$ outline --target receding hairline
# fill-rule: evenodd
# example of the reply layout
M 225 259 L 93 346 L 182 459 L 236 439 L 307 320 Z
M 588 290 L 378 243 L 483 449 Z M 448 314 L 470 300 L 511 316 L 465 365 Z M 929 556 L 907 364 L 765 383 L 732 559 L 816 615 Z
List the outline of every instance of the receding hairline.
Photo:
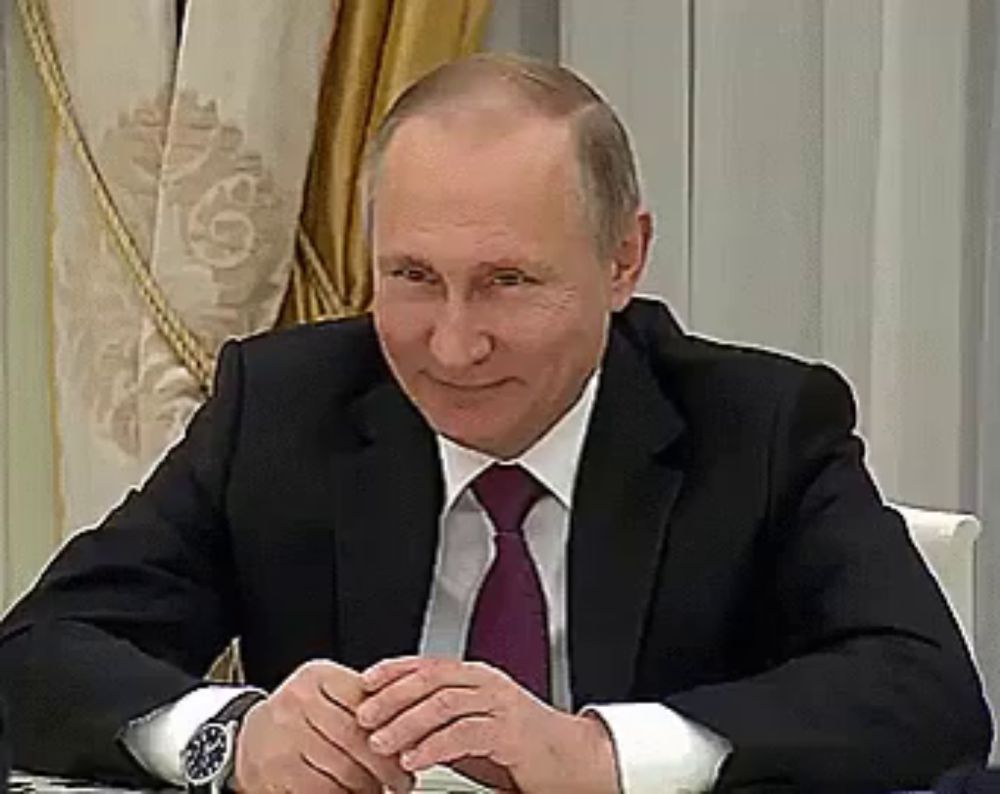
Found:
M 608 103 L 592 86 L 567 68 L 522 56 L 482 53 L 444 64 L 410 86 L 395 101 L 370 142 L 364 158 L 361 177 L 365 233 L 370 239 L 374 192 L 385 153 L 399 128 L 409 119 L 455 113 L 499 113 L 517 120 L 518 114 L 565 123 L 569 134 L 569 142 L 574 148 L 578 187 L 584 208 L 592 217 L 599 248 L 607 248 L 626 214 L 636 209 L 639 203 L 639 191 L 632 154 L 627 134 Z M 596 136 L 616 151 L 594 154 L 593 140 Z M 588 123 L 597 130 L 597 135 L 582 136 L 581 129 Z M 593 173 L 598 168 L 604 169 L 600 175 Z M 608 218 L 610 212 L 620 217 Z
M 487 87 L 531 106 L 539 113 L 556 118 L 568 116 L 581 107 L 593 103 L 606 104 L 605 99 L 593 88 L 569 69 L 532 58 L 504 54 L 480 53 L 439 66 L 405 90 L 394 103 L 393 112 L 400 112 L 432 105 L 437 102 L 454 100 L 467 97 L 480 87 Z

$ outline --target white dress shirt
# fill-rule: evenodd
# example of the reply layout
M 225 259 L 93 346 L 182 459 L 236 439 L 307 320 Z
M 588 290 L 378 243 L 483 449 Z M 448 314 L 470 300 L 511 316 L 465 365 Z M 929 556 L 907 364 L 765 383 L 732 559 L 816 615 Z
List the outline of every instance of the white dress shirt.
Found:
M 494 556 L 493 531 L 489 518 L 469 487 L 476 476 L 497 460 L 438 436 L 445 491 L 439 547 L 420 648 L 421 655 L 461 658 L 476 597 Z M 521 464 L 547 488 L 547 493 L 530 509 L 524 524 L 525 539 L 537 567 L 548 606 L 553 705 L 567 711 L 571 706 L 566 610 L 566 553 L 574 483 L 600 376 L 594 374 L 573 408 L 542 438 L 518 458 L 504 462 Z M 715 783 L 720 765 L 732 748 L 723 738 L 658 703 L 589 704 L 584 710 L 598 715 L 607 727 L 614 745 L 622 794 L 668 794 L 707 791 Z M 128 727 L 125 744 L 148 770 L 171 783 L 182 783 L 180 751 L 199 725 L 219 711 L 241 688 L 206 686 Z

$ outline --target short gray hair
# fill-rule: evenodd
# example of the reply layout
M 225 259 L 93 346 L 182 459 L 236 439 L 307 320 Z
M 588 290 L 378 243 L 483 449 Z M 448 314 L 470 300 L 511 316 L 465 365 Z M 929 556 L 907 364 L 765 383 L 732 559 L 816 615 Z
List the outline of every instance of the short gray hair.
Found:
M 568 120 L 575 145 L 582 207 L 592 228 L 599 257 L 604 258 L 613 253 L 625 230 L 625 225 L 640 204 L 640 192 L 634 156 L 624 127 L 610 105 L 593 87 L 567 68 L 520 56 L 491 54 L 478 54 L 438 67 L 403 91 L 383 118 L 368 145 L 362 166 L 361 183 L 365 235 L 371 237 L 376 184 L 385 152 L 398 128 L 405 120 L 444 106 L 450 101 L 474 96 L 489 87 L 506 88 L 514 99 L 522 101 L 541 117 Z

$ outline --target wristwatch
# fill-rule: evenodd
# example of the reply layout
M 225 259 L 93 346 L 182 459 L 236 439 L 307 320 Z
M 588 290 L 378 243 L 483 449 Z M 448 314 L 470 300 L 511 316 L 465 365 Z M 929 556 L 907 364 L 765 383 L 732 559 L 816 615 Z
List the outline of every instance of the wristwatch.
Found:
M 262 693 L 254 691 L 238 695 L 210 720 L 200 726 L 188 742 L 182 752 L 182 763 L 187 792 L 194 794 L 217 794 L 224 791 L 234 768 L 235 754 L 235 737 L 241 721 L 250 708 L 266 696 Z

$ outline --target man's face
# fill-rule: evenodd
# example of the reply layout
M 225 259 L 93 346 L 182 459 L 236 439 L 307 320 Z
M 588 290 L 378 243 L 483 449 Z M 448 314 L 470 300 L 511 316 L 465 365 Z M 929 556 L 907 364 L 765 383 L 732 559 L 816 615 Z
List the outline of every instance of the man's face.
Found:
M 484 117 L 453 115 L 412 117 L 400 126 L 386 151 L 377 186 L 373 223 L 374 315 L 380 342 L 396 378 L 433 428 L 455 442 L 503 458 L 517 455 L 542 436 L 572 405 L 603 354 L 610 312 L 627 304 L 637 275 L 609 261 L 600 261 L 579 201 L 570 132 L 563 122 L 494 114 Z

